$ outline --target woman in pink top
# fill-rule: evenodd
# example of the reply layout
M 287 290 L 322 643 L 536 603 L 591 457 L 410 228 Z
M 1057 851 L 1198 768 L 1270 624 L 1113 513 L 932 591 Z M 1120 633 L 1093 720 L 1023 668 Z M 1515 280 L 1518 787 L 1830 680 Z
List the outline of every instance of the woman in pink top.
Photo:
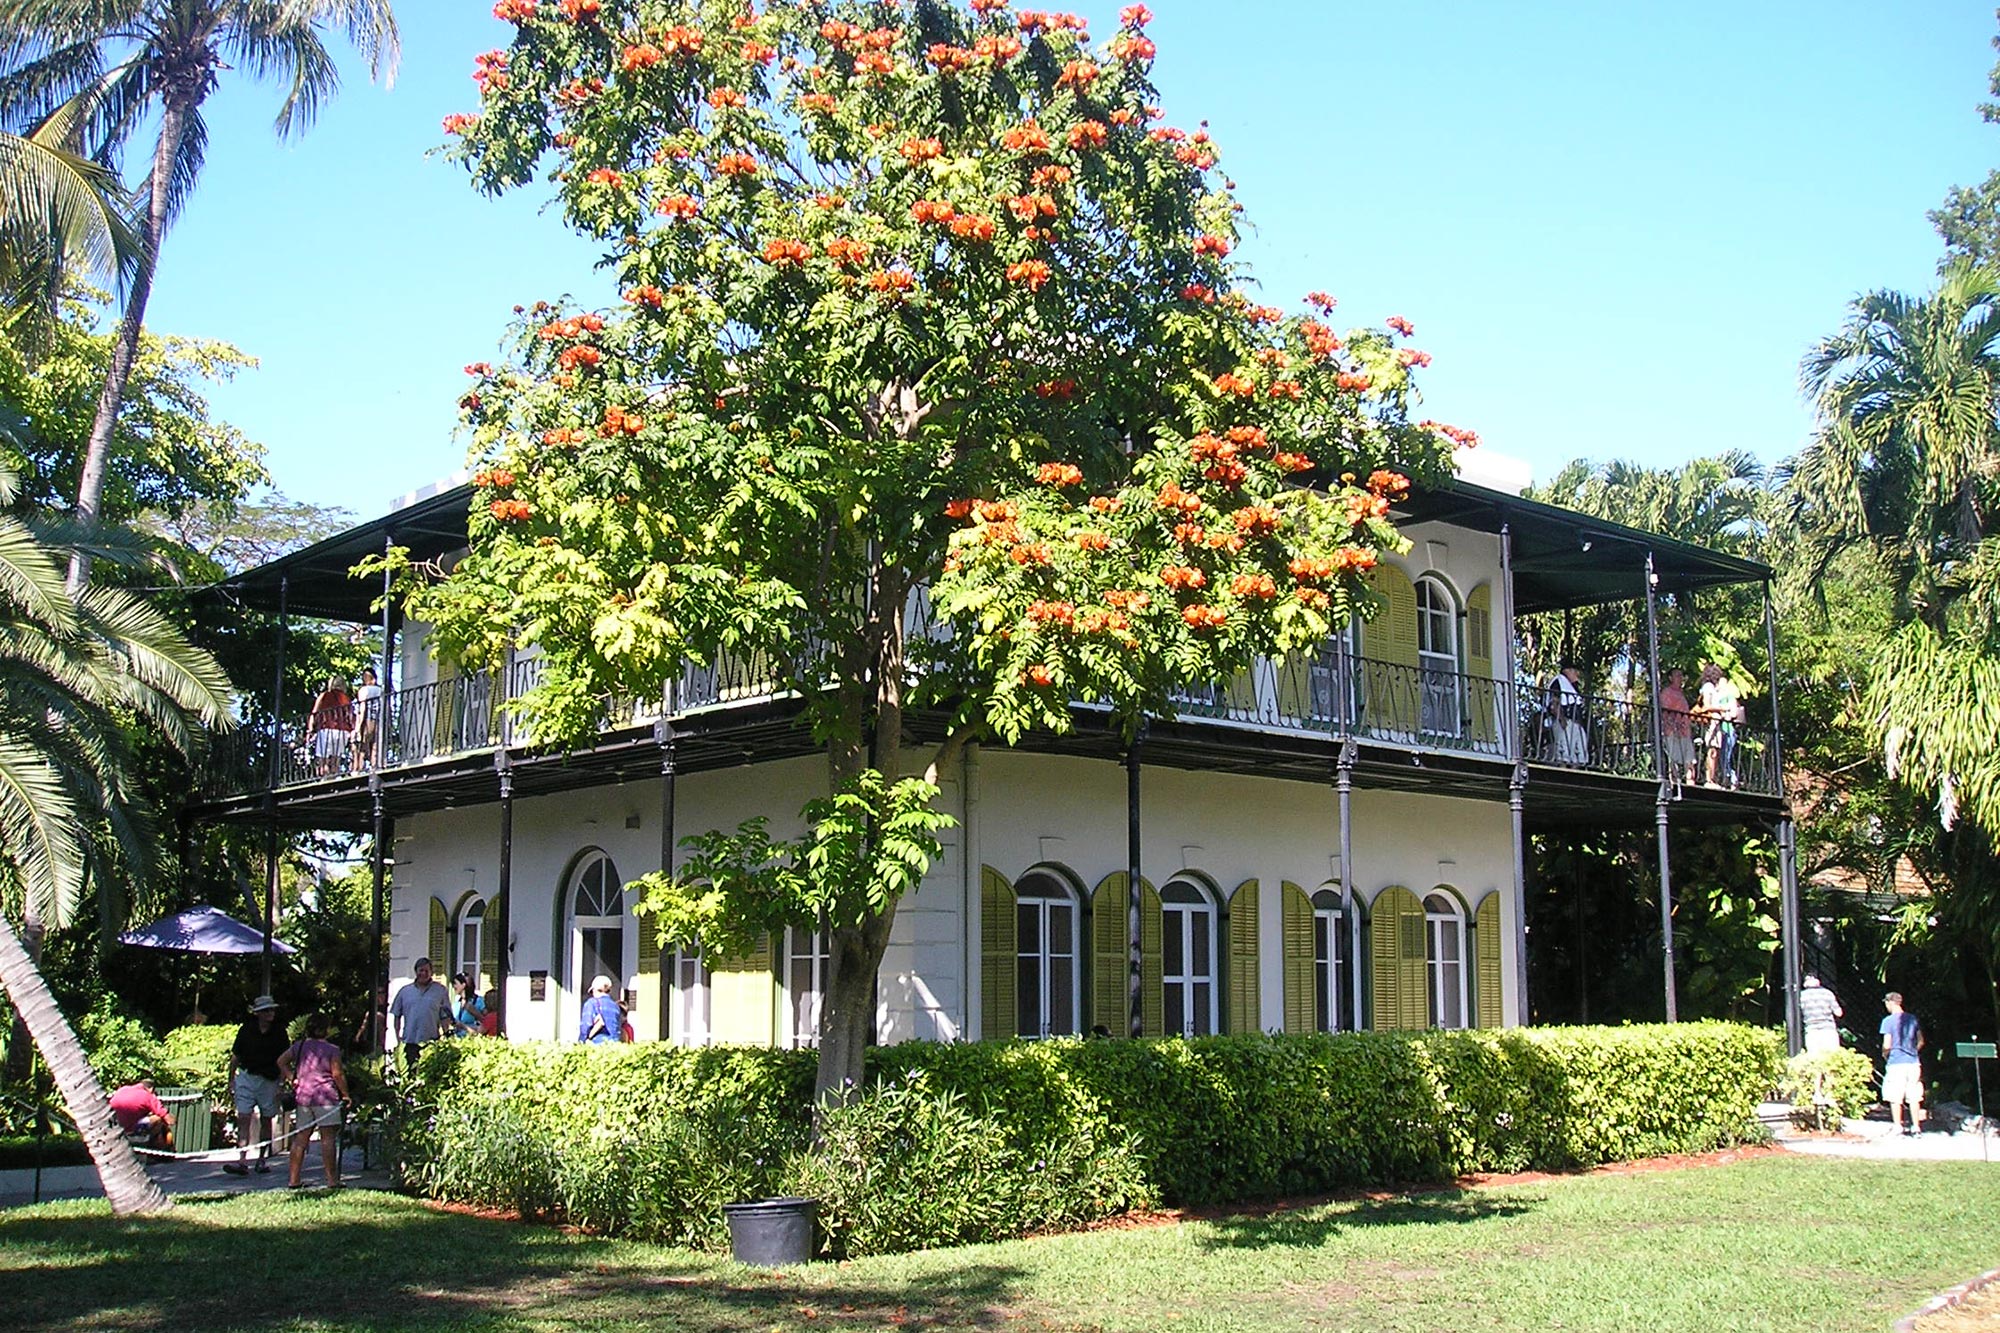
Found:
M 299 1189 L 307 1143 L 317 1129 L 321 1142 L 325 1179 L 329 1188 L 340 1187 L 338 1134 L 348 1090 L 338 1046 L 326 1040 L 327 1020 L 317 1013 L 306 1020 L 306 1036 L 291 1046 L 278 1060 L 281 1073 L 292 1085 L 297 1103 L 290 1155 L 290 1186 Z

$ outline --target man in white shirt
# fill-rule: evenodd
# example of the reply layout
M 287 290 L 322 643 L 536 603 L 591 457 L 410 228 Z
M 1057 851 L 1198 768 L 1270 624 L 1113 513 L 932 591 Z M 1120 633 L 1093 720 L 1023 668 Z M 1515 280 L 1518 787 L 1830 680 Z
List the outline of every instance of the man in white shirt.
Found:
M 397 1041 L 404 1049 L 407 1068 L 414 1070 L 423 1045 L 438 1039 L 452 1028 L 450 991 L 434 979 L 431 959 L 423 958 L 414 963 L 414 981 L 398 991 L 391 1006 L 391 1024 Z
M 1573 663 L 1565 663 L 1550 685 L 1548 705 L 1553 725 L 1555 746 L 1555 763 L 1582 768 L 1588 762 L 1587 703 L 1580 687 L 1580 667 Z

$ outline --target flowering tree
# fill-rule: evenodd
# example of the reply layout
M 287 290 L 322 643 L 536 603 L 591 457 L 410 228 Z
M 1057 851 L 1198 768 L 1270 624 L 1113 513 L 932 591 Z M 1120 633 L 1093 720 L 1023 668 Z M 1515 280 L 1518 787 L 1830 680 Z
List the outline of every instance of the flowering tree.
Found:
M 1386 515 L 1411 478 L 1436 477 L 1467 432 L 1407 419 L 1417 352 L 1406 321 L 1336 334 L 1322 293 L 1300 314 L 1254 303 L 1232 261 L 1239 209 L 1209 136 L 1160 124 L 1142 4 L 1098 47 L 1075 15 L 1008 10 L 1007 0 L 798 0 L 754 10 L 743 0 L 500 0 L 514 42 L 477 60 L 482 110 L 445 121 L 478 185 L 492 192 L 520 185 L 551 157 L 567 221 L 605 244 L 620 298 L 604 312 L 539 306 L 525 313 L 509 365 L 469 367 L 477 494 L 469 559 L 409 595 L 447 655 L 487 663 L 523 639 L 543 650 L 542 682 L 521 704 L 542 734 L 580 740 L 596 732 L 605 696 L 656 696 L 685 660 L 753 653 L 796 687 L 829 761 L 829 795 L 808 805 L 800 839 L 772 840 L 761 821 L 699 838 L 679 876 L 648 888 L 667 937 L 727 950 L 783 923 L 826 922 L 833 942 L 822 1020 L 821 1095 L 859 1078 L 875 977 L 897 902 L 937 852 L 936 777 L 969 739 L 1069 729 L 1073 699 L 1103 703 L 1118 727 L 1171 712 L 1177 688 L 1232 677 L 1257 657 L 1313 648 L 1369 602 L 1364 575 L 1398 538 Z M 913 709 L 944 720 L 944 741 L 914 751 L 906 724 Z M 926 594 L 936 627 L 913 635 L 907 617 Z

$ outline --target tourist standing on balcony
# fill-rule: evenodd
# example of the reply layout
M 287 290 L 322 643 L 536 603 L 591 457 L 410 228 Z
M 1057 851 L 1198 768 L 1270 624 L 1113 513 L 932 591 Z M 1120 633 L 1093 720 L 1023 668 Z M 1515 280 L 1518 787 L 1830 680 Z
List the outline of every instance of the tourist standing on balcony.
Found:
M 1677 788 L 1684 783 L 1691 784 L 1697 780 L 1692 738 L 1690 705 L 1685 693 L 1685 674 L 1679 667 L 1668 671 L 1666 684 L 1659 691 L 1662 744 L 1667 780 Z
M 1697 711 L 1706 719 L 1707 781 L 1708 786 L 1735 786 L 1733 763 L 1736 746 L 1736 725 L 1742 714 L 1739 692 L 1718 664 L 1710 663 L 1703 668 Z
M 357 771 L 373 767 L 378 743 L 383 693 L 374 667 L 364 667 L 354 694 L 355 729 L 353 739 L 354 760 Z
M 1576 663 L 1565 663 L 1549 687 L 1548 710 L 1553 724 L 1555 743 L 1555 761 L 1560 764 L 1581 767 L 1588 761 L 1587 702 L 1580 688 L 1581 669 Z
M 315 699 L 309 717 L 309 740 L 316 776 L 332 776 L 340 771 L 349 751 L 354 722 L 352 700 L 343 677 L 329 676 L 325 687 Z

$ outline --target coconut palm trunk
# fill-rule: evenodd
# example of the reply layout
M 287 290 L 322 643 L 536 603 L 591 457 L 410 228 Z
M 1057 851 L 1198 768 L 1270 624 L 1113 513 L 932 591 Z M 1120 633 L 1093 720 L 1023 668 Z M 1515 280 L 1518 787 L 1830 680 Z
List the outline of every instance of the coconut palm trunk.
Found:
M 171 1206 L 169 1199 L 145 1171 L 109 1113 L 107 1097 L 88 1064 L 80 1044 L 11 924 L 0 918 L 0 981 L 52 1072 L 69 1114 L 82 1134 L 114 1214 L 121 1216 L 161 1211 Z
M 164 231 L 168 222 L 170 186 L 175 162 L 181 152 L 189 116 L 201 101 L 197 94 L 192 100 L 171 99 L 166 103 L 153 159 L 148 200 L 141 227 L 141 256 L 132 280 L 106 381 L 100 394 L 80 476 L 75 514 L 86 533 L 98 521 L 111 441 L 136 357 Z M 72 551 L 66 583 L 72 595 L 88 581 L 91 561 L 87 547 L 80 546 Z

